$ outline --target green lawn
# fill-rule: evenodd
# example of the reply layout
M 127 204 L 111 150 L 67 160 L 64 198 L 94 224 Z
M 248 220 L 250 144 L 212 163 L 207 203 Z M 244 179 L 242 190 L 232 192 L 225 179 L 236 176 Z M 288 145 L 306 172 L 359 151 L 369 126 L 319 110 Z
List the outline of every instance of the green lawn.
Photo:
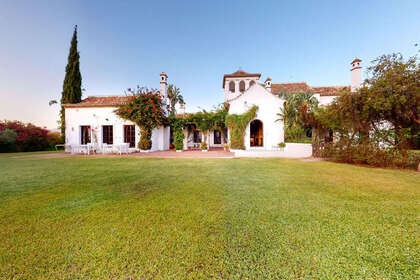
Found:
M 419 215 L 420 211 L 420 172 L 377 169 L 325 162 L 305 162 L 282 159 L 163 159 L 141 158 L 13 158 L 2 156 L 0 160 L 0 279 L 93 279 L 205 279 L 209 278 L 242 279 L 413 279 L 420 277 Z

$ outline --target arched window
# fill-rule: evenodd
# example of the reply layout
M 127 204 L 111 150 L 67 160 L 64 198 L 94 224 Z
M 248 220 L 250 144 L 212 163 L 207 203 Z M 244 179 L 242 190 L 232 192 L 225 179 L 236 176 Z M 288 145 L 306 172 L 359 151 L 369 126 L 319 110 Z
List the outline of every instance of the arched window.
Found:
M 255 81 L 253 80 L 251 80 L 249 84 L 249 88 L 250 87 L 255 84 Z
M 234 81 L 231 81 L 229 84 L 229 91 L 231 92 L 235 92 L 235 85 Z
M 245 90 L 245 82 L 244 81 L 240 81 L 239 86 L 239 88 L 240 92 L 244 92 Z

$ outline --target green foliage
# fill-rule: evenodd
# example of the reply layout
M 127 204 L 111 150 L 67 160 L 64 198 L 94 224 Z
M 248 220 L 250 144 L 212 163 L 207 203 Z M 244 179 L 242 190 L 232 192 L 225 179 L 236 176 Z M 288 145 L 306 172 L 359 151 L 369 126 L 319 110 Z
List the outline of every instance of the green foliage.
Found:
M 48 150 L 48 149 L 52 148 L 51 138 L 49 138 L 49 133 L 47 130 L 29 123 L 27 124 L 21 122 L 15 121 L 0 121 L 0 152 L 12 152 L 16 151 L 20 152 Z
M 186 124 L 186 120 L 184 119 L 185 118 L 172 116 L 173 117 L 169 117 L 169 123 L 173 131 L 174 137 L 174 141 L 175 149 L 178 150 L 183 150 L 183 146 L 184 134 L 183 130 Z
M 0 144 L 11 144 L 16 142 L 17 138 L 18 135 L 16 131 L 8 128 L 7 128 L 0 132 Z
M 206 142 L 202 142 L 201 145 L 201 150 L 207 150 L 208 148 L 207 143 Z
M 150 150 L 152 147 L 152 143 L 151 138 L 152 134 L 152 130 L 143 128 L 141 128 L 140 131 L 140 140 L 138 144 L 138 148 L 142 150 Z
M 207 133 L 212 130 L 218 130 L 223 133 L 225 126 L 225 121 L 228 110 L 227 104 L 221 104 L 220 106 L 211 111 L 202 110 L 202 111 L 196 113 L 188 114 L 186 119 L 188 123 L 194 124 L 198 129 L 200 129 L 203 134 L 204 138 L 204 142 L 207 142 Z
M 312 122 L 314 112 L 318 109 L 318 100 L 314 97 L 312 92 L 306 92 L 284 93 L 284 92 L 278 95 L 285 100 L 284 106 L 280 109 L 280 113 L 276 114 L 280 117 L 277 121 L 283 121 L 285 126 L 285 138 L 287 142 L 302 142 L 307 138 L 306 135 L 305 127 L 308 127 Z
M 228 114 L 226 117 L 226 125 L 230 131 L 230 147 L 233 149 L 245 149 L 244 140 L 245 130 L 249 122 L 254 119 L 258 110 L 258 106 L 255 105 L 243 114 L 237 115 L 239 114 Z
M 149 150 L 152 146 L 151 138 L 153 129 L 166 124 L 167 120 L 164 109 L 165 105 L 163 102 L 161 97 L 156 90 L 138 86 L 136 90 L 128 89 L 128 91 L 131 95 L 130 100 L 126 103 L 119 105 L 115 112 L 119 116 L 124 119 L 132 121 L 140 127 L 140 140 L 138 147 L 143 150 Z
M 69 52 L 68 61 L 66 68 L 66 72 L 63 84 L 63 88 L 61 100 L 61 104 L 73 103 L 77 103 L 81 101 L 82 94 L 82 90 L 81 86 L 82 82 L 82 77 L 80 71 L 80 63 L 79 61 L 80 57 L 77 46 L 77 26 L 76 24 L 74 31 Z M 65 112 L 64 108 L 61 108 L 60 116 L 61 124 L 61 132 L 64 140 L 65 134 Z
M 315 118 L 318 126 L 334 131 L 335 136 L 338 140 L 328 145 L 328 149 L 320 153 L 325 156 L 337 159 L 341 161 L 371 164 L 377 166 L 408 166 L 407 149 L 414 147 L 419 144 L 420 132 L 420 64 L 418 58 L 414 57 L 405 61 L 399 53 L 380 57 L 373 61 L 373 65 L 368 68 L 369 77 L 358 91 L 354 92 L 345 91 L 324 110 L 319 110 Z M 389 163 L 388 158 L 397 157 L 394 153 L 400 154 L 406 163 L 400 164 Z M 378 163 L 372 160 L 372 154 L 376 156 Z
M 285 148 L 286 146 L 287 145 L 283 142 L 282 142 L 278 144 L 278 147 L 281 148 Z
M 167 93 L 170 104 L 170 110 L 169 108 L 170 116 L 174 116 L 176 113 L 175 107 L 177 103 L 181 104 L 185 104 L 184 100 L 179 88 L 178 88 L 172 84 L 169 84 L 168 87 Z

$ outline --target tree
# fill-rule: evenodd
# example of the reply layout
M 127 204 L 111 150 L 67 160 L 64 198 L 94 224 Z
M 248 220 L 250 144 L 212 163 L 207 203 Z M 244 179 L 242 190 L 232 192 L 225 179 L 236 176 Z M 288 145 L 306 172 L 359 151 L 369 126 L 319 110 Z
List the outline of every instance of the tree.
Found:
M 311 126 L 311 120 L 313 117 L 313 112 L 317 109 L 318 105 L 318 100 L 314 97 L 312 92 L 302 92 L 286 93 L 284 92 L 279 94 L 279 97 L 284 99 L 285 101 L 283 108 L 280 109 L 280 113 L 276 114 L 280 117 L 277 121 L 284 121 L 285 129 L 286 139 L 294 141 L 301 141 L 305 136 L 305 127 Z
M 171 108 L 170 113 L 171 116 L 175 115 L 176 111 L 175 112 L 175 107 L 177 103 L 184 104 L 184 100 L 179 88 L 178 88 L 172 84 L 171 84 L 169 85 L 168 86 L 168 100 L 169 98 Z
M 334 132 L 334 142 L 319 146 L 321 155 L 347 162 L 370 164 L 378 166 L 399 166 L 403 167 L 416 165 L 407 149 L 419 147 L 420 137 L 420 65 L 418 57 L 414 57 L 404 60 L 401 54 L 382 55 L 372 62 L 372 66 L 368 67 L 368 77 L 361 88 L 353 93 L 348 90 L 343 91 L 325 110 L 318 110 L 315 115 L 314 122 L 318 127 L 326 128 Z
M 122 118 L 128 120 L 132 121 L 140 127 L 140 142 L 138 143 L 138 147 L 143 150 L 150 150 L 152 146 L 152 142 L 151 138 L 153 129 L 158 127 L 167 123 L 166 113 L 165 112 L 165 104 L 162 99 L 157 90 L 137 86 L 137 90 L 128 89 L 128 92 L 132 95 L 128 102 L 122 104 L 116 109 L 115 113 Z
M 81 89 L 82 81 L 82 77 L 80 71 L 80 63 L 79 61 L 80 57 L 77 46 L 77 24 L 74 29 L 74 31 L 68 57 L 68 62 L 66 68 L 66 72 L 63 84 L 63 89 L 61 99 L 61 104 L 73 103 L 77 103 L 81 101 L 82 93 L 82 87 Z M 65 140 L 65 111 L 63 107 L 62 107 L 60 112 L 61 130 L 62 135 Z

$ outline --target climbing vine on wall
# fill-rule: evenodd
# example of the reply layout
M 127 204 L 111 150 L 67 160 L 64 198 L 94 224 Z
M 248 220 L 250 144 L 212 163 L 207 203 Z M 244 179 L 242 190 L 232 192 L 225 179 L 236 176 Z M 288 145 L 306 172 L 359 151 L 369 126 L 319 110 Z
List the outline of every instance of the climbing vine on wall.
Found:
M 177 150 L 183 150 L 183 146 L 184 134 L 183 130 L 186 125 L 186 120 L 182 117 L 170 116 L 169 119 L 169 123 L 173 131 L 175 148 Z
M 255 118 L 257 110 L 258 110 L 258 106 L 255 105 L 248 110 L 248 111 L 243 114 L 237 115 L 239 114 L 228 114 L 226 117 L 226 125 L 230 132 L 230 145 L 231 149 L 245 149 L 244 141 L 245 131 L 248 124 L 251 120 Z

